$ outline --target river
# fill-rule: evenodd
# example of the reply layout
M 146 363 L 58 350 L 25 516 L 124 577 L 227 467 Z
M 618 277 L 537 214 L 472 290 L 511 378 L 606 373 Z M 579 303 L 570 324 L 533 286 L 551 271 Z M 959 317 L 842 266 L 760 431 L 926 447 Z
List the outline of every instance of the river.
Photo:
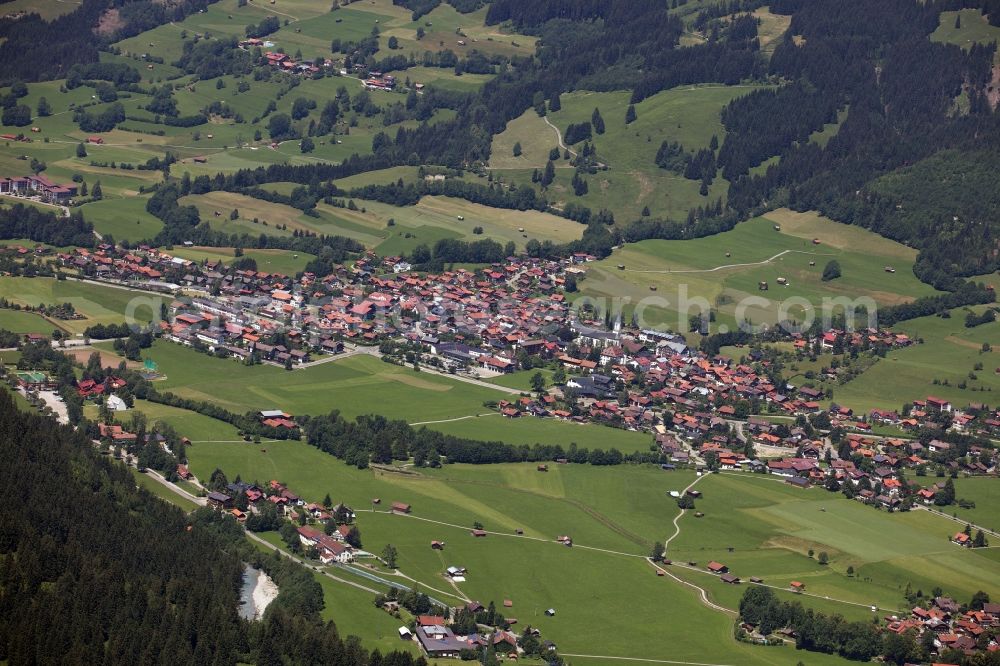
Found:
M 274 581 L 264 572 L 246 564 L 244 572 L 240 596 L 240 614 L 244 619 L 251 620 L 260 619 L 268 605 L 277 597 L 278 588 Z

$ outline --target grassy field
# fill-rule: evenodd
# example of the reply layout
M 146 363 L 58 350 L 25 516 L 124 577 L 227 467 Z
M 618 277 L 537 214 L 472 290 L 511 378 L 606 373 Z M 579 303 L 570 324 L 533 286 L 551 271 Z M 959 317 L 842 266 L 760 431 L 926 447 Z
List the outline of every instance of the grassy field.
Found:
M 4 329 L 18 334 L 35 333 L 41 333 L 49 336 L 57 325 L 48 321 L 38 314 L 31 312 L 7 309 L 0 309 L 0 329 Z
M 588 122 L 595 107 L 599 109 L 606 125 L 605 135 L 593 135 L 598 157 L 611 168 L 587 178 L 589 193 L 577 198 L 569 185 L 574 171 L 567 162 L 558 161 L 557 177 L 548 195 L 559 203 L 576 201 L 594 209 L 609 208 L 623 223 L 636 219 L 646 205 L 654 216 L 680 218 L 691 208 L 725 197 L 726 183 L 720 178 L 714 182 L 706 198 L 699 194 L 700 183 L 658 168 L 653 161 L 662 141 L 680 141 L 689 152 L 707 147 L 714 134 L 721 141 L 725 138 L 720 119 L 721 108 L 734 98 L 747 93 L 750 88 L 737 86 L 698 86 L 677 88 L 661 92 L 636 105 L 637 120 L 626 127 L 624 119 L 630 96 L 627 91 L 600 93 L 582 91 L 561 95 L 561 111 L 549 113 L 546 119 L 563 133 L 569 123 Z M 529 184 L 532 169 L 544 167 L 550 150 L 558 145 L 556 131 L 530 110 L 509 124 L 506 130 L 494 137 L 490 165 L 506 179 Z M 520 142 L 523 151 L 520 157 L 513 157 L 513 145 Z
M 965 308 L 950 311 L 950 319 L 931 316 L 900 323 L 895 328 L 914 338 L 922 339 L 923 343 L 889 353 L 871 368 L 850 382 L 834 389 L 834 398 L 838 403 L 857 409 L 900 409 L 903 403 L 931 395 L 947 399 L 961 407 L 973 401 L 996 405 L 1000 384 L 1000 373 L 994 372 L 1000 365 L 996 344 L 1000 337 L 1000 321 L 969 328 L 964 327 Z M 982 352 L 982 345 L 987 342 L 994 345 L 993 352 Z M 971 309 L 980 313 L 986 306 L 978 306 Z M 982 370 L 974 369 L 981 363 Z
M 507 614 L 539 628 L 565 652 L 575 653 L 747 664 L 792 664 L 805 657 L 811 665 L 845 663 L 831 656 L 749 648 L 732 642 L 729 618 L 700 604 L 694 591 L 657 576 L 642 559 L 652 541 L 667 537 L 678 508 L 666 493 L 695 480 L 691 472 L 664 472 L 654 467 L 550 466 L 549 473 L 536 472 L 533 465 L 451 466 L 419 473 L 353 469 L 302 443 L 284 442 L 261 447 L 242 444 L 208 444 L 190 449 L 192 469 L 202 477 L 217 467 L 246 479 L 280 479 L 308 499 L 327 494 L 356 508 L 364 548 L 378 552 L 386 542 L 398 547 L 400 570 L 431 594 L 458 602 L 458 592 L 441 577 L 442 570 L 453 563 L 470 568 L 466 583 L 458 585 L 462 596 L 483 601 L 511 599 L 514 607 Z M 715 476 L 702 480 L 704 519 L 682 518 L 682 534 L 670 547 L 674 559 L 721 560 L 745 577 L 757 573 L 776 585 L 803 578 L 811 591 L 864 605 L 853 606 L 821 598 L 798 597 L 806 606 L 862 620 L 871 615 L 866 605 L 874 602 L 899 608 L 901 576 L 919 586 L 925 579 L 916 561 L 929 555 L 942 558 L 960 574 L 946 591 L 963 599 L 996 575 L 997 562 L 954 548 L 935 535 L 948 524 L 929 515 L 884 514 L 816 490 L 800 492 L 767 478 Z M 743 588 L 726 586 L 706 574 L 673 569 L 676 573 L 705 588 L 714 600 L 735 608 Z M 411 518 L 367 511 L 372 497 L 413 504 Z M 803 553 L 808 542 L 830 551 L 833 564 L 823 568 Z M 470 538 L 468 528 L 476 520 L 494 533 L 483 539 Z M 552 542 L 558 534 L 571 534 L 577 547 L 569 549 Z M 850 560 L 862 573 L 850 580 L 843 572 Z M 657 617 L 657 622 L 634 624 L 636 614 Z M 428 548 L 433 539 L 446 541 L 444 552 Z M 916 549 L 914 557 L 896 557 L 904 549 Z M 599 636 L 584 630 L 599 624 L 604 628 Z M 541 611 L 556 607 L 557 617 L 546 618 Z M 843 535 L 848 520 L 856 533 Z M 531 566 L 510 566 L 519 560 Z
M 42 304 L 52 305 L 67 302 L 72 303 L 76 311 L 84 315 L 85 319 L 60 321 L 58 325 L 73 334 L 81 334 L 87 327 L 100 323 L 119 323 L 126 320 L 126 315 L 130 314 L 138 322 L 149 322 L 154 315 L 159 315 L 159 298 L 141 292 L 70 280 L 60 281 L 50 278 L 0 277 L 0 295 L 12 302 L 35 306 Z M 50 327 L 42 330 L 50 332 Z
M 308 262 L 316 257 L 308 253 L 274 249 L 245 249 L 244 256 L 252 258 L 257 262 L 257 271 L 278 273 L 283 275 L 292 276 L 303 270 Z M 233 248 L 195 247 L 174 248 L 168 252 L 173 255 L 193 261 L 199 262 L 206 261 L 221 261 L 226 264 L 230 263 L 236 259 Z
M 579 238 L 583 230 L 581 224 L 547 213 L 499 209 L 448 197 L 426 196 L 415 205 L 400 207 L 373 201 L 359 200 L 355 201 L 358 211 L 319 204 L 320 218 L 302 218 L 301 222 L 317 233 L 338 234 L 352 237 L 374 248 L 379 255 L 388 256 L 404 253 L 421 244 L 431 245 L 443 238 L 458 238 L 471 241 L 486 238 L 492 238 L 503 244 L 511 240 L 521 250 L 529 239 L 548 240 L 559 243 Z M 474 227 L 482 227 L 483 233 L 479 235 L 473 233 Z
M 133 242 L 152 239 L 159 233 L 163 225 L 159 219 L 146 212 L 146 198 L 135 198 L 108 199 L 84 205 L 81 210 L 85 218 L 93 223 L 96 231 L 105 236 L 111 235 L 116 241 L 129 241 Z
M 154 495 L 168 502 L 177 506 L 185 511 L 190 511 L 196 509 L 198 505 L 168 489 L 160 483 L 146 474 L 141 473 L 134 469 L 131 471 L 136 480 L 138 486 L 144 488 Z
M 956 11 L 941 11 L 939 27 L 929 36 L 932 41 L 954 44 L 968 50 L 974 44 L 986 44 L 1000 40 L 1000 27 L 990 25 L 986 17 L 977 9 L 964 9 Z M 956 19 L 960 21 L 956 28 Z
M 376 412 L 391 418 L 426 425 L 433 429 L 479 439 L 495 439 L 515 444 L 558 443 L 567 446 L 574 441 L 581 446 L 606 448 L 615 447 L 624 452 L 645 451 L 651 442 L 650 435 L 592 425 L 579 425 L 551 420 L 529 419 L 510 419 L 494 416 L 448 421 L 490 412 L 482 403 L 505 398 L 504 393 L 426 372 L 418 373 L 366 356 L 356 356 L 292 372 L 271 366 L 245 366 L 230 360 L 211 358 L 175 344 L 159 341 L 143 355 L 153 359 L 166 378 L 157 383 L 157 388 L 190 398 L 209 401 L 239 413 L 278 408 L 294 414 L 324 414 L 335 408 L 348 417 Z
M 808 593 L 892 609 L 905 609 L 906 603 L 901 594 L 907 583 L 926 592 L 940 584 L 947 593 L 964 600 L 978 590 L 995 587 L 1000 571 L 996 563 L 973 551 L 961 550 L 948 542 L 948 537 L 956 531 L 954 523 L 922 511 L 888 514 L 816 488 L 804 491 L 790 487 L 773 478 L 750 475 L 712 475 L 698 486 L 705 496 L 697 502 L 697 509 L 706 513 L 704 518 L 683 517 L 681 534 L 668 548 L 675 560 L 705 562 L 713 559 L 724 563 L 739 577 L 760 576 L 766 583 L 785 588 L 793 579 L 805 582 Z M 735 604 L 740 590 L 719 583 L 712 591 L 720 603 Z M 808 556 L 808 549 L 829 554 L 830 563 L 824 566 Z M 845 573 L 850 565 L 856 573 L 852 577 Z M 938 574 L 947 569 L 947 578 Z
M 956 498 L 970 500 L 976 503 L 975 508 L 964 509 L 956 505 L 944 508 L 944 512 L 991 530 L 1000 531 L 1000 516 L 996 510 L 1000 503 L 1000 486 L 995 479 L 984 477 L 972 477 L 955 480 Z M 993 543 L 995 547 L 1000 543 Z
M 651 296 L 662 300 L 645 311 L 648 323 L 673 325 L 678 331 L 687 329 L 687 314 L 678 319 L 676 313 L 681 293 L 690 299 L 701 298 L 718 310 L 718 321 L 732 328 L 743 303 L 742 316 L 756 323 L 777 321 L 780 306 L 784 308 L 785 318 L 801 321 L 805 313 L 821 305 L 824 298 L 846 297 L 851 300 L 866 297 L 880 304 L 895 304 L 934 292 L 932 288 L 918 281 L 911 270 L 916 251 L 858 227 L 839 224 L 812 213 L 801 214 L 782 209 L 738 225 L 733 230 L 705 238 L 682 241 L 652 240 L 626 245 L 606 259 L 590 265 L 580 287 L 582 295 L 603 298 L 630 298 L 633 305 Z M 835 258 L 842 266 L 842 277 L 825 283 L 821 278 L 826 263 Z M 757 289 L 761 280 L 770 284 L 767 293 Z M 884 271 L 887 264 L 897 269 L 892 275 Z M 767 297 L 766 303 L 743 299 Z M 784 277 L 788 284 L 779 286 L 777 278 Z M 774 224 L 781 224 L 781 232 L 773 230 Z M 821 240 L 819 245 L 812 244 L 813 237 Z

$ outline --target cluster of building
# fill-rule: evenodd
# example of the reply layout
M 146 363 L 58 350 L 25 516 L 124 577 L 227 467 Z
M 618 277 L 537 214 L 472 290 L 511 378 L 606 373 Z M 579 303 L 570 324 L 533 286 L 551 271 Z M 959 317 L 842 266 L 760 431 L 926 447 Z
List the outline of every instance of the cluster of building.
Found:
M 0 194 L 13 195 L 29 197 L 37 197 L 42 201 L 48 203 L 65 203 L 77 195 L 77 185 L 63 185 L 53 182 L 43 174 L 29 176 L 13 177 L 0 177 Z
M 901 618 L 894 616 L 887 618 L 887 630 L 900 634 L 913 632 L 922 637 L 929 633 L 933 638 L 933 644 L 940 655 L 943 650 L 955 650 L 970 656 L 983 651 L 982 642 L 986 642 L 985 650 L 992 652 L 1000 650 L 1000 645 L 995 638 L 991 640 L 985 639 L 1000 626 L 1000 603 L 984 603 L 981 609 L 966 609 L 951 598 L 938 596 L 927 607 L 919 606 L 913 608 L 909 617 Z
M 464 635 L 456 635 L 446 623 L 445 617 L 422 615 L 417 618 L 414 636 L 407 627 L 399 627 L 400 638 L 417 640 L 425 654 L 432 658 L 458 658 L 468 651 L 480 653 L 491 644 L 496 654 L 505 655 L 516 660 L 519 653 L 518 636 L 510 631 L 498 630 L 488 633 L 475 633 Z M 478 602 L 470 602 L 469 607 L 479 606 Z
M 728 424 L 747 417 L 747 410 L 789 416 L 827 414 L 832 426 L 865 433 L 878 423 L 918 429 L 947 417 L 953 428 L 976 434 L 1000 427 L 1000 414 L 973 406 L 962 412 L 938 397 L 915 401 L 907 414 L 877 410 L 858 416 L 851 409 L 829 404 L 822 389 L 774 381 L 763 352 L 748 350 L 742 362 L 689 347 L 683 336 L 668 332 L 591 322 L 570 307 L 562 290 L 567 276 L 580 274 L 591 257 L 583 253 L 559 260 L 515 256 L 477 271 L 461 269 L 417 275 L 403 259 L 367 254 L 323 277 L 306 272 L 294 278 L 274 273 L 230 268 L 219 262 L 195 263 L 146 246 L 127 250 L 104 244 L 92 251 L 82 249 L 58 255 L 63 264 L 95 277 L 174 293 L 161 333 L 173 341 L 236 357 L 293 366 L 308 363 L 315 354 L 338 354 L 346 342 L 371 346 L 390 340 L 420 350 L 421 360 L 452 372 L 472 370 L 488 375 L 512 372 L 525 367 L 561 365 L 568 379 L 539 396 L 501 402 L 497 408 L 508 418 L 531 416 L 593 422 L 655 433 L 666 453 L 682 453 L 690 442 L 717 444 L 727 466 L 741 462 L 734 452 L 743 442 L 725 434 Z M 787 338 L 797 349 L 842 350 L 903 347 L 914 343 L 908 336 L 879 328 L 857 331 L 827 330 L 814 337 L 794 333 Z M 752 416 L 744 429 L 756 447 L 769 447 L 767 456 L 800 447 L 804 433 L 779 434 L 777 425 Z
M 323 70 L 314 62 L 299 62 L 284 53 L 268 50 L 263 53 L 262 59 L 265 64 L 281 71 L 296 74 L 311 75 Z M 257 48 L 268 48 L 273 46 L 272 42 L 259 38 L 249 38 L 239 42 L 240 49 L 249 50 Z M 333 66 L 332 60 L 324 59 L 322 67 L 327 69 Z

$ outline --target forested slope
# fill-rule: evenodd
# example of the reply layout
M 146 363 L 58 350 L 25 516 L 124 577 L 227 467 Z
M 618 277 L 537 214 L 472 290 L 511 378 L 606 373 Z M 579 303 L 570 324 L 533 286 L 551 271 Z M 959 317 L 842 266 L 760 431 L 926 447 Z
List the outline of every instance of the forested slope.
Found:
M 211 514 L 198 517 L 193 527 L 181 511 L 137 487 L 126 467 L 96 453 L 85 437 L 47 418 L 18 411 L 7 392 L 0 392 L 0 481 L 6 492 L 0 509 L 0 661 L 11 664 L 256 664 L 390 664 L 404 666 L 415 662 L 411 654 L 369 655 L 353 641 L 343 641 L 332 624 L 321 624 L 315 603 L 301 603 L 314 579 L 302 570 L 303 582 L 293 572 L 281 571 L 292 598 L 271 605 L 263 622 L 253 626 L 237 617 L 238 593 L 243 564 L 232 536 L 243 534 L 231 519 L 213 530 Z

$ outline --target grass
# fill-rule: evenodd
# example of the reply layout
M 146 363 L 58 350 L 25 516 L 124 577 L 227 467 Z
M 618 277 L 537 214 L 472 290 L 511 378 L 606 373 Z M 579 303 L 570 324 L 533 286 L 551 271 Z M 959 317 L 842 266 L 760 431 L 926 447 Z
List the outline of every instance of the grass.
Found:
M 599 109 L 607 127 L 605 135 L 593 135 L 598 157 L 611 168 L 587 178 L 589 193 L 577 198 L 569 185 L 574 171 L 566 161 L 558 161 L 557 179 L 549 189 L 549 197 L 561 205 L 573 201 L 595 209 L 609 208 L 622 223 L 638 219 L 643 208 L 648 206 L 653 216 L 680 218 L 690 209 L 725 196 L 726 184 L 721 178 L 715 180 L 706 198 L 699 194 L 700 183 L 658 168 L 653 161 L 662 141 L 680 141 L 689 152 L 707 147 L 714 134 L 722 142 L 725 133 L 720 121 L 721 108 L 729 101 L 748 92 L 748 86 L 690 86 L 663 91 L 636 105 L 637 120 L 626 127 L 624 119 L 630 96 L 627 91 L 600 93 L 581 91 L 561 95 L 561 111 L 548 113 L 547 119 L 563 133 L 570 123 L 588 122 L 595 107 Z M 532 109 L 508 124 L 507 129 L 494 137 L 490 165 L 506 179 L 529 185 L 532 169 L 544 168 L 550 149 L 557 146 L 557 134 Z M 513 157 L 513 145 L 520 142 L 523 151 L 520 157 Z
M 549 240 L 560 243 L 580 238 L 584 227 L 576 223 L 548 213 L 499 209 L 448 197 L 425 196 L 415 205 L 402 207 L 366 200 L 356 200 L 357 210 L 319 205 L 320 218 L 306 218 L 303 222 L 318 233 L 348 235 L 372 246 L 380 255 L 389 256 L 407 252 L 419 244 L 432 245 L 441 238 L 458 238 L 471 241 L 489 237 L 501 243 L 512 242 L 522 250 L 528 239 Z M 482 227 L 482 235 L 472 233 L 475 227 Z M 394 220 L 394 226 L 389 226 L 389 219 Z
M 252 258 L 257 262 L 257 271 L 277 273 L 290 276 L 302 271 L 305 267 L 315 256 L 308 253 L 274 249 L 246 249 L 243 256 Z M 233 248 L 195 247 L 176 247 L 169 251 L 170 254 L 196 262 L 207 261 L 221 261 L 226 264 L 230 263 L 236 259 Z
M 929 37 L 933 41 L 957 45 L 967 50 L 971 48 L 973 44 L 987 44 L 1000 40 L 1000 27 L 990 25 L 986 17 L 977 9 L 964 9 L 956 11 L 947 11 L 941 12 L 939 25 Z M 956 18 L 960 19 L 960 25 L 956 28 Z
M 839 224 L 812 213 L 797 213 L 782 209 L 738 225 L 733 230 L 705 238 L 681 241 L 650 240 L 624 246 L 604 260 L 588 265 L 586 278 L 580 285 L 583 296 L 630 299 L 626 312 L 649 296 L 661 300 L 643 311 L 649 324 L 670 324 L 677 330 L 687 330 L 687 313 L 677 316 L 683 298 L 700 299 L 718 310 L 718 321 L 730 327 L 747 316 L 755 323 L 778 321 L 779 306 L 785 307 L 784 317 L 800 321 L 826 297 L 869 298 L 878 304 L 895 304 L 933 293 L 933 289 L 917 280 L 911 270 L 916 251 L 858 227 Z M 834 258 L 842 265 L 842 277 L 826 283 L 821 278 L 825 264 Z M 759 281 L 767 281 L 771 289 L 765 293 L 758 290 Z M 883 270 L 888 264 L 897 270 L 891 275 Z M 776 282 L 782 276 L 789 283 L 783 287 Z M 766 301 L 752 302 L 749 298 L 767 297 Z M 820 245 L 811 244 L 814 237 L 822 240 Z M 775 223 L 781 224 L 781 232 L 773 230 Z M 762 264 L 782 252 L 788 253 Z
M 706 513 L 704 518 L 683 517 L 681 535 L 669 546 L 675 560 L 694 560 L 702 564 L 712 559 L 725 563 L 739 577 L 761 576 L 766 583 L 784 587 L 792 580 L 802 580 L 810 593 L 893 609 L 906 608 L 902 594 L 907 582 L 928 592 L 936 583 L 946 589 L 946 593 L 964 600 L 980 589 L 988 589 L 1000 574 L 996 564 L 974 552 L 962 550 L 948 543 L 947 537 L 955 531 L 955 524 L 922 511 L 888 514 L 815 488 L 805 491 L 792 488 L 772 478 L 747 475 L 712 475 L 698 486 L 705 496 L 697 502 L 697 509 Z M 824 566 L 808 556 L 808 550 L 829 552 L 830 564 Z M 949 573 L 946 581 L 936 574 L 944 567 Z M 728 601 L 722 585 L 717 593 L 721 601 Z M 847 566 L 853 566 L 856 576 L 846 576 Z
M 51 278 L 0 277 L 0 296 L 16 303 L 35 306 L 42 304 L 52 305 L 67 302 L 72 303 L 76 311 L 84 315 L 85 319 L 60 321 L 58 325 L 73 334 L 81 334 L 87 327 L 100 323 L 120 323 L 127 320 L 129 316 L 140 322 L 148 322 L 159 313 L 159 298 L 142 292 L 70 280 L 59 281 Z
M 857 410 L 874 408 L 900 409 L 904 403 L 931 395 L 947 399 L 960 406 L 973 402 L 996 403 L 994 396 L 1000 389 L 1000 373 L 994 372 L 1000 365 L 996 348 L 991 352 L 982 352 L 982 343 L 996 343 L 1000 338 L 1000 323 L 994 322 L 969 329 L 964 327 L 965 307 L 950 311 L 950 319 L 930 316 L 899 323 L 895 328 L 916 339 L 922 339 L 924 343 L 892 351 L 872 367 L 845 385 L 834 387 L 834 401 Z M 975 306 L 972 310 L 980 313 L 986 306 Z M 976 371 L 975 366 L 981 363 L 983 369 Z
M 117 241 L 137 241 L 153 239 L 163 227 L 162 221 L 146 212 L 146 198 L 125 198 L 123 199 L 108 199 L 87 204 L 80 209 L 86 219 L 94 224 L 95 230 L 104 236 L 110 235 Z
M 41 333 L 45 335 L 50 335 L 52 331 L 56 326 L 42 317 L 42 316 L 33 312 L 5 309 L 0 309 L 0 329 L 4 329 L 18 334 L 35 333 Z
M 131 473 L 135 478 L 138 486 L 144 488 L 154 495 L 168 502 L 177 506 L 186 512 L 196 509 L 198 505 L 184 497 L 175 493 L 147 475 L 139 472 L 135 469 L 131 469 Z
M 955 480 L 956 495 L 957 499 L 966 499 L 975 502 L 975 508 L 964 509 L 956 505 L 942 508 L 944 512 L 994 531 L 1000 531 L 1000 520 L 998 520 L 997 508 L 1000 504 L 1000 486 L 995 479 L 984 477 L 972 477 Z M 927 479 L 928 484 L 932 481 Z
M 153 359 L 166 378 L 156 383 L 159 391 L 170 391 L 189 398 L 208 401 L 238 413 L 279 408 L 294 414 L 324 414 L 335 408 L 348 417 L 377 412 L 391 418 L 416 423 L 453 419 L 489 412 L 482 403 L 503 398 L 506 394 L 426 372 L 418 373 L 364 355 L 347 358 L 292 372 L 271 366 L 245 366 L 230 360 L 213 358 L 175 344 L 159 341 L 143 355 Z M 427 424 L 429 428 L 480 439 L 495 439 L 515 444 L 558 443 L 567 446 L 574 441 L 580 446 L 609 448 L 613 446 L 624 452 L 646 450 L 651 442 L 648 435 L 594 425 L 584 426 L 551 420 L 507 419 L 497 416 L 487 416 L 476 419 Z
M 459 586 L 466 597 L 483 601 L 514 600 L 508 615 L 518 618 L 518 626 L 535 625 L 564 652 L 653 658 L 669 654 L 671 659 L 719 663 L 794 664 L 802 655 L 792 650 L 756 649 L 733 642 L 730 619 L 699 604 L 695 592 L 665 578 L 657 578 L 641 558 L 653 540 L 665 537 L 678 510 L 666 491 L 684 487 L 694 478 L 690 472 L 664 472 L 654 467 L 595 468 L 584 465 L 550 466 L 549 473 L 536 472 L 533 465 L 450 466 L 417 474 L 353 469 L 302 443 L 281 442 L 262 448 L 241 444 L 210 444 L 190 449 L 192 470 L 203 477 L 219 466 L 231 478 L 239 474 L 245 479 L 280 479 L 308 500 L 329 493 L 356 509 L 364 547 L 377 553 L 385 543 L 393 543 L 399 551 L 399 568 L 435 597 L 456 592 L 440 575 L 444 568 L 455 563 L 469 568 L 468 580 Z M 711 555 L 705 549 L 735 542 L 738 553 L 781 532 L 776 523 L 788 521 L 790 530 L 804 529 L 802 493 L 765 479 L 713 477 L 701 481 L 707 496 L 698 503 L 708 514 L 702 523 L 685 516 L 677 553 L 689 532 L 701 561 L 713 556 L 736 567 L 735 554 Z M 836 583 L 835 564 L 824 569 L 804 555 L 776 546 L 777 557 L 750 553 L 762 562 L 753 567 L 770 577 L 807 578 L 809 588 L 823 590 L 828 583 L 841 599 L 851 594 L 871 604 L 874 582 Z M 844 518 L 869 517 L 853 510 L 868 511 L 880 531 L 902 516 L 892 535 L 902 537 L 900 548 L 916 544 L 924 552 L 937 553 L 923 530 L 939 527 L 939 518 L 913 524 L 907 516 L 882 514 L 843 499 Z M 734 608 L 742 588 L 723 587 L 709 576 L 677 571 Z M 859 618 L 870 616 L 870 611 L 820 599 L 798 597 L 806 606 Z M 413 504 L 413 518 L 367 511 L 372 497 Z M 338 621 L 339 600 L 331 604 L 330 594 L 339 594 L 345 605 L 354 594 L 332 583 L 326 586 L 329 616 Z M 373 615 L 370 620 L 385 628 L 371 631 L 360 624 L 357 632 L 378 642 L 389 633 L 391 622 Z M 469 536 L 468 529 L 475 520 L 497 533 L 480 540 Z M 809 654 L 809 664 L 843 664 L 837 657 Z M 566 548 L 552 542 L 558 534 L 571 534 L 578 547 Z M 819 526 L 825 539 L 837 539 L 836 522 Z M 807 490 L 806 503 L 827 502 L 827 495 Z M 956 549 L 957 564 L 975 585 L 963 559 L 967 553 Z M 781 508 L 781 516 L 762 520 L 755 512 Z M 634 617 L 656 615 L 662 622 L 635 624 Z M 443 552 L 428 548 L 433 538 L 447 542 Z M 556 607 L 556 617 L 544 617 L 543 609 Z M 599 636 L 584 629 L 596 626 L 604 627 Z M 990 572 L 997 564 L 974 562 Z M 514 529 L 524 530 L 524 539 L 513 535 Z M 582 544 L 616 552 L 588 550 Z M 899 595 L 887 588 L 887 601 Z M 530 562 L 530 566 L 511 566 L 511 562 Z

